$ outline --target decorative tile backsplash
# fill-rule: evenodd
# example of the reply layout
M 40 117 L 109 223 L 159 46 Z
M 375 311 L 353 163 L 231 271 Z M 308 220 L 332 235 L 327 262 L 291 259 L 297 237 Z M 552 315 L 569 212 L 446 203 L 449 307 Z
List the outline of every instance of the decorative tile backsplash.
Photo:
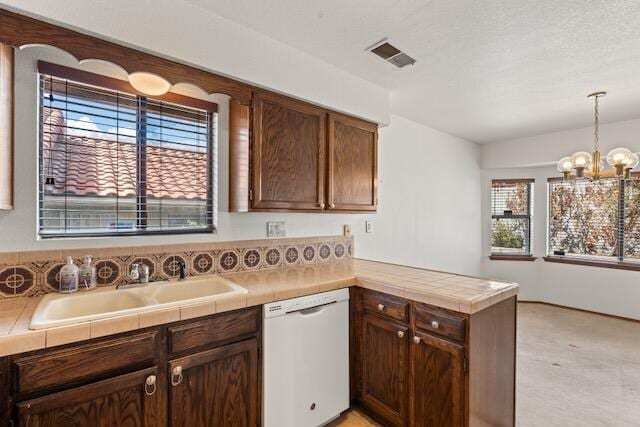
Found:
M 150 280 L 155 281 L 177 277 L 181 261 L 187 266 L 189 275 L 221 274 L 242 271 L 250 271 L 302 264 L 324 263 L 352 257 L 353 251 L 353 237 L 333 236 L 328 237 L 273 239 L 226 242 L 184 244 L 161 246 L 142 246 L 110 248 L 61 250 L 8 253 L 0 253 L 0 299 L 24 296 L 35 296 L 59 290 L 59 272 L 67 256 L 73 256 L 79 266 L 83 255 L 92 255 L 97 271 L 98 286 L 109 286 L 129 282 L 128 273 L 133 263 L 141 263 L 149 266 Z

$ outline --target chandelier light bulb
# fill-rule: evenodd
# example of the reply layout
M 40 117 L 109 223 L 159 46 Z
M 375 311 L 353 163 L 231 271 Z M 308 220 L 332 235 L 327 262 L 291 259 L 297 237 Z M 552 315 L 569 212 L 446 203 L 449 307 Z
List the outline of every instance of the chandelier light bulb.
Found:
M 607 158 L 607 163 L 612 166 L 626 166 L 632 162 L 632 157 L 633 153 L 629 149 L 623 148 L 615 148 L 608 153 Z
M 557 166 L 558 171 L 562 173 L 569 173 L 573 168 L 573 164 L 571 158 L 572 157 L 564 157 L 558 161 Z
M 592 161 L 592 157 L 590 153 L 586 152 L 582 151 L 584 152 L 578 152 L 572 155 L 571 158 L 574 168 L 584 168 L 588 166 L 591 162 Z

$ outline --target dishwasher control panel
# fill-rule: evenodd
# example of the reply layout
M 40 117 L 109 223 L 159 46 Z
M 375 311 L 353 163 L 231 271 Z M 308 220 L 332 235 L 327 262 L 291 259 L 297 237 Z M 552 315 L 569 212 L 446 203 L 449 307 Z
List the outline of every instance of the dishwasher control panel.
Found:
M 270 303 L 264 305 L 264 318 L 268 318 L 275 317 L 289 313 L 346 300 L 349 300 L 349 289 L 347 288 L 337 290 L 286 300 Z

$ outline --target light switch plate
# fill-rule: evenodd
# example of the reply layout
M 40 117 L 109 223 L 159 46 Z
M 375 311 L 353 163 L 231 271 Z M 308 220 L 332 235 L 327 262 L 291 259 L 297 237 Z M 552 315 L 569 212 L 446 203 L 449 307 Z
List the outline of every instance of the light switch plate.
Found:
M 373 231 L 373 225 L 372 221 L 369 220 L 365 222 L 365 232 L 368 233 L 372 233 Z
M 286 237 L 286 223 L 278 221 L 279 222 L 267 222 L 267 238 L 281 238 Z

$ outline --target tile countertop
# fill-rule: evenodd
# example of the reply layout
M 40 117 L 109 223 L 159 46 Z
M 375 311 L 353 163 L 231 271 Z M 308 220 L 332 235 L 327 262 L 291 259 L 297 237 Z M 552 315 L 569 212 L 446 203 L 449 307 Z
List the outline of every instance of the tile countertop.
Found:
M 509 282 L 502 282 L 386 263 L 355 259 L 345 262 L 304 265 L 277 269 L 227 274 L 225 277 L 246 288 L 249 293 L 220 298 L 215 301 L 157 310 L 59 327 L 34 331 L 29 329 L 30 318 L 42 297 L 28 297 L 0 301 L 0 356 L 21 353 L 168 323 L 305 295 L 347 287 L 356 284 L 361 287 L 469 314 L 474 313 L 517 294 L 519 285 Z

